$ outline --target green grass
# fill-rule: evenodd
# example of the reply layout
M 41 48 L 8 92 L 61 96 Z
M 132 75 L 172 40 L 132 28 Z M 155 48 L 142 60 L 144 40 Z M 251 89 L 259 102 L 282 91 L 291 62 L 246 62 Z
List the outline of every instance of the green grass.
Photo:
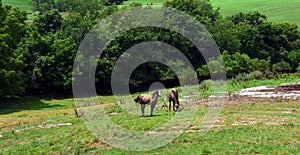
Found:
M 282 0 L 242 0 L 238 1 L 234 0 L 211 0 L 212 5 L 216 8 L 220 6 L 220 13 L 224 16 L 230 16 L 239 12 L 243 12 L 258 11 L 262 13 L 263 14 L 267 15 L 269 21 L 276 22 L 290 22 L 295 24 L 300 25 L 300 1 L 298 0 L 292 0 L 288 1 Z
M 243 104 L 228 105 L 223 108 L 216 124 L 206 135 L 202 136 L 197 132 L 191 132 L 185 133 L 166 145 L 154 150 L 138 152 L 127 151 L 112 147 L 102 142 L 95 137 L 85 125 L 81 119 L 75 116 L 73 108 L 73 98 L 66 98 L 50 100 L 45 100 L 38 97 L 22 97 L 17 99 L 6 101 L 1 101 L 0 106 L 0 152 L 4 154 L 150 154 L 257 154 L 297 154 L 300 149 L 300 108 L 299 101 L 279 100 L 266 101 Z M 155 111 L 155 117 L 148 117 L 142 118 L 137 115 L 131 115 L 116 105 L 113 96 L 99 96 L 100 103 L 107 114 L 117 111 L 117 114 L 109 115 L 112 121 L 125 128 L 132 130 L 152 130 L 168 121 L 175 115 L 164 110 L 159 109 Z M 207 107 L 200 106 L 193 121 L 187 131 L 196 131 L 203 118 L 206 113 Z M 295 81 L 292 75 L 283 77 L 276 80 L 264 80 L 260 81 L 254 80 L 246 84 L 249 86 L 265 83 L 272 85 L 283 82 Z M 16 130 L 48 124 L 56 124 L 58 123 L 72 123 L 72 126 L 66 126 L 55 128 L 31 128 L 17 133 Z M 162 105 L 163 100 L 159 100 L 158 107 Z M 146 109 L 146 114 L 149 113 L 149 105 Z M 235 89 L 242 89 L 242 87 L 235 87 Z
M 28 12 L 31 12 L 31 7 L 29 3 L 31 0 L 2 0 L 2 3 L 5 4 L 6 4 L 19 7 L 19 8 Z
M 242 12 L 258 11 L 266 15 L 267 15 L 269 21 L 278 23 L 281 22 L 288 22 L 296 24 L 300 26 L 300 0 L 292 0 L 288 1 L 282 0 L 242 0 L 238 1 L 234 0 L 210 0 L 214 8 L 220 7 L 220 13 L 224 16 L 230 16 L 237 13 Z M 2 0 L 2 4 L 8 4 L 19 7 L 24 10 L 28 12 L 32 12 L 29 3 L 32 0 Z M 166 0 L 129 0 L 124 2 L 124 5 L 128 6 L 131 2 L 138 2 L 144 5 L 149 5 L 151 4 L 155 6 L 162 6 Z M 33 18 L 30 15 L 29 18 Z
M 295 101 L 282 102 L 278 101 L 249 104 L 244 104 L 224 107 L 215 127 L 205 135 L 201 136 L 197 133 L 185 133 L 176 139 L 171 143 L 159 148 L 155 150 L 138 152 L 127 151 L 111 147 L 99 141 L 85 126 L 80 118 L 76 118 L 73 112 L 68 109 L 64 109 L 55 105 L 59 102 L 64 107 L 70 107 L 72 106 L 68 99 L 59 99 L 52 102 L 44 101 L 42 102 L 54 107 L 47 107 L 37 110 L 31 110 L 9 113 L 1 116 L 1 120 L 8 121 L 9 118 L 28 120 L 28 122 L 23 124 L 10 126 L 3 128 L 2 123 L 0 133 L 3 137 L 0 140 L 0 152 L 7 154 L 30 154 L 34 153 L 41 154 L 92 154 L 90 153 L 99 154 L 295 154 L 299 151 L 300 143 L 300 110 L 299 112 L 300 105 Z M 130 129 L 135 130 L 135 129 L 148 130 L 152 129 L 153 125 L 168 119 L 168 115 L 144 118 L 136 117 L 132 117 L 128 120 L 124 113 L 112 117 L 116 122 L 125 125 Z M 31 129 L 19 132 L 14 132 L 15 130 L 27 127 L 45 124 L 63 123 L 68 122 L 74 125 L 57 128 L 43 129 Z M 203 118 L 204 113 L 200 112 L 196 117 Z M 158 111 L 157 114 L 167 114 L 163 111 Z M 140 128 L 140 123 L 143 123 L 144 128 Z M 284 114 L 287 110 L 290 114 Z M 239 123 L 241 125 L 233 125 Z
M 280 22 L 288 22 L 293 23 L 298 25 L 299 28 L 300 24 L 300 1 L 298 0 L 292 0 L 288 1 L 282 0 L 238 0 L 240 1 L 234 0 L 211 0 L 211 4 L 215 9 L 219 7 L 221 15 L 225 16 L 230 16 L 240 12 L 249 12 L 258 11 L 263 14 L 267 15 L 268 19 L 268 21 L 279 23 Z M 128 5 L 133 2 L 138 2 L 143 4 L 144 5 L 152 4 L 156 6 L 162 6 L 165 1 L 168 1 L 166 0 L 129 0 L 125 2 L 124 1 L 124 5 Z

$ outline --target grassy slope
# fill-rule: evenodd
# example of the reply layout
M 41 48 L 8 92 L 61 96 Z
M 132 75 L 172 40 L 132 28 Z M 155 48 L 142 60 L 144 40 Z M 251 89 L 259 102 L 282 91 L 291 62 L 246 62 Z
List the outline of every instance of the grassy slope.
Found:
M 72 109 L 73 99 L 57 99 L 49 101 L 33 97 L 25 97 L 8 104 L 0 104 L 0 152 L 7 154 L 33 153 L 44 154 L 46 153 L 63 154 L 77 153 L 86 154 L 94 153 L 99 154 L 295 154 L 299 152 L 300 144 L 300 106 L 298 101 L 289 101 L 281 100 L 269 102 L 236 105 L 223 107 L 221 114 L 215 127 L 204 136 L 201 136 L 197 133 L 187 133 L 183 134 L 171 143 L 156 150 L 141 152 L 130 152 L 111 147 L 102 143 L 94 137 L 84 124 L 80 118 L 76 118 Z M 124 127 L 130 129 L 148 130 L 153 128 L 153 127 L 170 119 L 170 115 L 165 110 L 157 110 L 155 113 L 160 115 L 155 117 L 141 118 L 138 116 L 130 116 L 129 118 L 127 113 L 121 111 L 116 107 L 107 106 L 105 109 L 109 112 L 116 110 L 121 113 L 116 115 L 111 115 L 112 120 Z M 72 123 L 72 126 L 66 126 L 58 128 L 42 129 L 29 129 L 25 131 L 15 132 L 16 130 L 43 124 L 55 124 L 57 123 Z M 191 124 L 197 127 L 197 120 L 201 121 L 205 113 L 205 107 L 202 107 L 197 114 L 195 122 Z M 113 96 L 99 96 L 99 100 L 104 104 L 113 102 Z M 250 85 L 255 85 L 265 83 L 262 81 L 252 81 Z M 270 84 L 275 84 L 278 80 L 269 81 L 266 82 Z M 299 79 L 291 80 L 280 80 L 285 82 L 290 81 L 299 81 Z
M 2 0 L 3 5 L 4 4 L 8 4 L 10 5 L 19 7 L 19 8 L 28 12 L 31 12 L 31 5 L 30 7 L 29 2 L 32 0 Z
M 220 7 L 220 11 L 223 16 L 230 16 L 239 12 L 243 12 L 258 11 L 262 13 L 267 15 L 269 21 L 276 22 L 289 22 L 297 24 L 299 28 L 300 26 L 300 1 L 298 0 L 292 0 L 288 1 L 282 0 L 238 0 L 240 1 L 234 0 L 211 0 L 211 2 L 214 7 L 215 8 Z M 155 5 L 161 5 L 167 0 L 130 0 L 125 2 L 125 5 L 129 5 L 129 3 L 134 2 L 139 2 L 145 5 L 150 4 L 151 2 Z
M 297 24 L 300 28 L 300 0 L 291 0 L 287 1 L 283 0 L 242 0 L 238 1 L 234 0 L 211 0 L 212 5 L 216 8 L 220 6 L 220 11 L 223 16 L 229 16 L 242 11 L 245 12 L 254 11 L 258 11 L 268 16 L 269 21 L 276 22 L 289 22 Z M 29 4 L 30 0 L 2 0 L 3 4 L 9 4 L 20 7 L 22 9 L 31 12 L 31 8 Z M 124 5 L 128 5 L 132 2 L 139 2 L 145 5 L 150 4 L 157 6 L 161 6 L 166 0 L 129 0 L 124 2 Z
M 269 21 L 280 22 L 289 22 L 294 23 L 300 26 L 300 1 L 298 0 L 292 0 L 288 1 L 282 0 L 242 0 L 238 1 L 234 0 L 211 0 L 212 5 L 216 8 L 216 7 L 220 7 L 221 11 L 220 9 L 221 14 L 225 16 L 229 16 L 242 11 L 244 12 L 257 11 L 267 15 Z

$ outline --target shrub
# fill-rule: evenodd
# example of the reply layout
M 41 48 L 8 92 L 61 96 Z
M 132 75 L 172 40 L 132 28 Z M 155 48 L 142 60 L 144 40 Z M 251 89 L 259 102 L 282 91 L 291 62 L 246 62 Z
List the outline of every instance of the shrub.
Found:
M 254 79 L 255 79 L 259 80 L 264 78 L 264 74 L 260 71 L 256 70 L 257 71 L 254 71 L 250 73 Z
M 267 72 L 270 70 L 270 62 L 269 58 L 268 60 L 262 59 L 260 60 L 256 58 L 251 60 L 251 65 L 250 70 L 256 72 L 254 71 Z
M 208 91 L 211 89 L 211 85 L 212 81 L 210 80 L 206 80 L 202 81 L 199 85 L 199 88 L 201 92 Z
M 232 80 L 237 82 L 244 81 L 248 81 L 252 80 L 257 79 L 257 80 L 262 79 L 265 77 L 263 73 L 260 71 L 254 71 L 250 73 L 240 73 L 233 78 Z
M 290 72 L 292 69 L 289 63 L 284 61 L 280 61 L 282 62 L 279 62 L 275 64 L 273 64 L 272 69 L 272 70 L 275 74 L 279 74 L 286 73 Z
M 296 69 L 297 72 L 300 73 L 300 62 L 298 66 Z

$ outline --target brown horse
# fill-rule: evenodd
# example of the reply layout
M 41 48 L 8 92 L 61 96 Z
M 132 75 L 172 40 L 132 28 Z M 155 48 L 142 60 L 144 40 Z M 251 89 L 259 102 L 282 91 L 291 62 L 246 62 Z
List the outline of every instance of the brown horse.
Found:
M 136 97 L 134 100 L 136 103 L 140 103 L 141 105 L 141 110 L 143 118 L 144 116 L 144 112 L 146 104 L 149 104 L 151 107 L 151 111 L 150 116 L 153 116 L 153 111 L 157 103 L 157 100 L 160 95 L 161 97 L 161 92 L 157 90 L 152 94 L 151 95 L 147 94 L 142 94 Z
M 173 111 L 179 111 L 179 106 L 180 106 L 178 98 L 178 90 L 175 88 L 172 89 L 171 88 L 168 94 L 169 104 L 169 111 L 171 111 L 171 105 L 173 101 Z

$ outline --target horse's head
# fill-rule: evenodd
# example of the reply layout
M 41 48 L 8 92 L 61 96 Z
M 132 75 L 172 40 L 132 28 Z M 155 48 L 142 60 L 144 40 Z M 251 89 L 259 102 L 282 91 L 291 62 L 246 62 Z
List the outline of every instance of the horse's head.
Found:
M 158 96 L 161 97 L 161 90 L 157 90 L 158 92 Z
M 156 98 L 156 99 L 161 96 L 161 90 L 156 90 L 152 95 L 152 97 Z

